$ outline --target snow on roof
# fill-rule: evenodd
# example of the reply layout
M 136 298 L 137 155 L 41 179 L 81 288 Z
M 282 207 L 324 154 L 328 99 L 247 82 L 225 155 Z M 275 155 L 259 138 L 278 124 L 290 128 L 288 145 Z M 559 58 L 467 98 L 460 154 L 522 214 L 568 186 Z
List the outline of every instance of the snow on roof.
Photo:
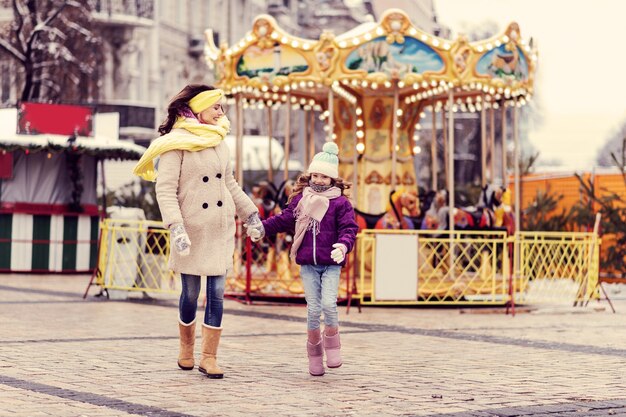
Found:
M 17 109 L 0 109 L 0 147 L 37 150 L 43 150 L 47 149 L 56 150 L 73 147 L 78 151 L 108 159 L 139 159 L 146 149 L 132 142 L 119 140 L 117 129 L 106 128 L 111 122 L 118 123 L 114 114 L 99 114 L 95 116 L 105 122 L 101 124 L 104 128 L 96 130 L 94 136 L 88 137 L 78 136 L 71 142 L 69 135 L 47 134 L 25 135 L 17 134 Z

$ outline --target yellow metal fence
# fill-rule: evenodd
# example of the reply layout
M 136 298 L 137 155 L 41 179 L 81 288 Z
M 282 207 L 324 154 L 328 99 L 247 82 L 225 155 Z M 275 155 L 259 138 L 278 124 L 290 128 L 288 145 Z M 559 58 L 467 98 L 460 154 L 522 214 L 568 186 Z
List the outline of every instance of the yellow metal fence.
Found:
M 600 239 L 592 233 L 521 232 L 512 237 L 498 231 L 446 231 L 414 230 L 404 231 L 364 230 L 357 236 L 357 243 L 343 272 L 340 287 L 340 298 L 351 297 L 366 305 L 417 305 L 421 304 L 502 305 L 509 303 L 581 302 L 597 296 L 597 289 Z M 179 279 L 166 267 L 169 254 L 169 232 L 160 222 L 105 219 L 102 223 L 98 265 L 95 283 L 104 289 L 178 294 L 180 288 Z M 233 267 L 226 279 L 226 295 L 238 297 L 303 297 L 298 268 L 288 257 L 289 245 L 283 241 L 253 244 L 248 240 L 238 239 Z

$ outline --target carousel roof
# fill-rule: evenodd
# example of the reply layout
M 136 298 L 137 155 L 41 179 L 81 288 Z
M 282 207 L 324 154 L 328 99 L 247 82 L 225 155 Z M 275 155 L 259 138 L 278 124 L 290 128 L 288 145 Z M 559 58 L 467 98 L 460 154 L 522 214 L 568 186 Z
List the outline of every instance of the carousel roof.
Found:
M 499 102 L 522 105 L 532 96 L 537 59 L 537 50 L 522 38 L 519 26 L 513 22 L 500 34 L 488 39 L 472 42 L 463 36 L 450 40 L 435 36 L 414 26 L 405 12 L 398 9 L 390 9 L 383 14 L 379 22 L 366 23 L 338 36 L 325 30 L 318 39 L 303 39 L 285 32 L 270 15 L 260 15 L 255 18 L 252 28 L 243 39 L 231 46 L 222 43 L 219 48 L 213 43 L 211 30 L 207 30 L 206 59 L 210 66 L 216 70 L 217 84 L 229 94 L 241 97 L 247 105 L 279 106 L 289 101 L 292 106 L 320 110 L 325 106 L 329 89 L 354 105 L 363 95 L 385 95 L 397 91 L 405 103 L 418 102 L 442 106 L 448 98 L 448 92 L 453 89 L 456 104 L 470 111 Z

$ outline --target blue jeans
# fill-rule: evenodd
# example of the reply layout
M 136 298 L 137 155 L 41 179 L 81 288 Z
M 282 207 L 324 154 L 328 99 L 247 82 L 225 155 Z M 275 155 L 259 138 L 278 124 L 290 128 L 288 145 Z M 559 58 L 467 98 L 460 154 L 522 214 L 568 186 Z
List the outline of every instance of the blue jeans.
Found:
M 337 299 L 341 266 L 337 265 L 301 265 L 301 276 L 305 292 L 305 297 L 307 304 L 307 326 L 308 330 L 315 330 L 320 328 L 320 321 L 321 313 L 324 312 L 324 322 L 327 327 L 338 327 Z
M 213 327 L 221 327 L 223 312 L 223 298 L 225 282 L 225 275 L 219 276 L 207 276 L 206 281 L 206 305 L 205 310 L 204 323 Z M 181 278 L 182 288 L 179 305 L 179 316 L 181 321 L 186 324 L 190 323 L 196 318 L 197 302 L 201 286 L 201 277 L 196 275 L 192 275 L 181 273 Z

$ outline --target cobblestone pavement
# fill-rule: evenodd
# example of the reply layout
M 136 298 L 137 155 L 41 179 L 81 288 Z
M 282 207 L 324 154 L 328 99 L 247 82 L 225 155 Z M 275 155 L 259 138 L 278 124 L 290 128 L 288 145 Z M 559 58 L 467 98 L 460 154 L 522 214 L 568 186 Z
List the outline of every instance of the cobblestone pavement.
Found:
M 343 306 L 340 311 L 344 364 L 341 368 L 328 370 L 323 378 L 308 375 L 305 348 L 305 310 L 304 306 L 246 305 L 227 300 L 223 335 L 218 357 L 225 374 L 224 380 L 209 380 L 197 371 L 180 371 L 175 364 L 178 350 L 176 297 L 161 295 L 157 301 L 111 301 L 93 297 L 94 288 L 86 300 L 81 298 L 89 278 L 85 276 L 0 275 L 0 416 L 386 416 L 526 416 L 539 417 L 626 416 L 626 299 L 616 300 L 617 315 L 611 313 L 606 302 L 582 308 L 562 307 L 540 307 L 511 317 L 489 309 L 431 308 L 385 308 L 365 307 L 360 314 L 354 306 L 347 316 Z

